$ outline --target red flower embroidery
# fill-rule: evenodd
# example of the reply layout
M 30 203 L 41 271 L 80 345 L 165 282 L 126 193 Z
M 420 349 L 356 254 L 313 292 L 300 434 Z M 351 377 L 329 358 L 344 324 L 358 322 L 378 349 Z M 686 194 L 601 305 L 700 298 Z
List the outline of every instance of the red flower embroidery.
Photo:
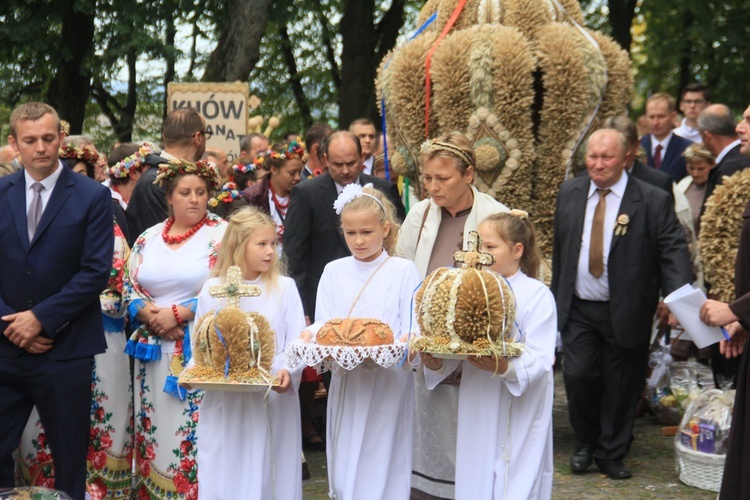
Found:
M 141 477 L 145 478 L 149 477 L 150 473 L 150 465 L 149 461 L 145 460 L 141 460 L 138 464 L 139 469 Z M 150 497 L 145 497 L 148 498 Z
M 45 447 L 46 445 L 46 434 L 44 433 L 40 433 L 37 438 L 38 446 L 41 447 Z
M 191 416 L 192 421 L 196 423 L 198 422 L 199 418 L 199 411 L 195 411 Z
M 101 500 L 106 497 L 108 491 L 107 487 L 101 478 L 97 478 L 88 485 L 88 492 L 92 500 Z
M 106 455 L 104 451 L 99 451 L 101 452 L 96 453 L 93 460 L 92 461 L 92 465 L 95 469 L 100 470 L 106 465 Z
M 181 442 L 180 447 L 181 454 L 184 456 L 187 456 L 193 448 L 193 445 L 188 441 L 186 440 Z
M 145 485 L 142 485 L 139 490 L 138 492 L 138 496 L 139 500 L 151 500 L 151 497 Z
M 187 493 L 186 494 L 186 500 L 197 500 L 198 498 L 198 483 L 191 483 L 191 485 Z
M 153 446 L 152 444 L 148 444 L 146 447 L 145 452 L 145 458 L 150 461 L 152 461 L 155 459 L 155 455 L 154 451 Z
M 112 439 L 109 432 L 105 432 L 100 438 L 100 449 L 104 449 L 103 450 L 111 448 L 112 444 Z
M 180 469 L 185 472 L 187 473 L 191 471 L 195 466 L 196 462 L 194 459 L 184 458 L 183 458 L 180 463 Z
M 190 488 L 190 482 L 186 475 L 181 473 L 177 473 L 173 479 L 173 483 L 175 487 L 178 492 L 183 494 L 187 493 Z
M 95 419 L 99 422 L 103 422 L 104 420 L 105 413 L 104 408 L 100 407 L 96 409 L 95 414 Z
M 149 432 L 151 428 L 151 419 L 148 417 L 143 417 L 142 420 L 141 424 L 145 432 Z

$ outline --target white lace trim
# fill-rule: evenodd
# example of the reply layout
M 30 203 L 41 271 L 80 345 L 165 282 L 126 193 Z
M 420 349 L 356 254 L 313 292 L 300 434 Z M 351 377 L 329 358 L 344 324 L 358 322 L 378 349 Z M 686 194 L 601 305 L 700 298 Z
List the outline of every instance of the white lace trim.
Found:
M 285 350 L 288 365 L 293 368 L 302 363 L 315 368 L 319 373 L 330 371 L 334 372 L 340 369 L 349 371 L 364 363 L 363 368 L 370 369 L 379 367 L 388 368 L 395 366 L 403 359 L 407 349 L 407 343 L 400 343 L 376 346 L 321 346 L 314 342 L 307 343 L 297 338 L 289 343 Z

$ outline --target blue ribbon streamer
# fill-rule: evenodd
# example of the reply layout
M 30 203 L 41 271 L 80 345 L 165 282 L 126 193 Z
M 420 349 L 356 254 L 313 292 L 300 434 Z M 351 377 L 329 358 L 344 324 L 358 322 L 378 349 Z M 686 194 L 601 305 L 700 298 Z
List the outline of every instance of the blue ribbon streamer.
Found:
M 381 127 L 383 135 L 384 165 L 385 176 L 386 180 L 390 181 L 390 169 L 388 157 L 387 135 L 386 122 L 386 108 L 384 96 L 381 96 L 381 106 L 382 110 L 381 123 Z M 420 34 L 431 24 L 437 19 L 438 13 L 436 10 L 409 38 L 410 42 L 412 40 Z M 390 57 L 384 66 L 384 70 L 387 69 L 390 62 Z
M 227 344 L 224 338 L 216 325 L 216 323 L 214 320 L 214 329 L 219 339 L 223 345 L 225 349 L 226 356 L 225 363 L 225 379 L 227 379 L 229 374 L 230 366 L 230 358 Z M 214 319 L 218 313 L 221 309 L 217 309 L 216 313 L 214 315 Z

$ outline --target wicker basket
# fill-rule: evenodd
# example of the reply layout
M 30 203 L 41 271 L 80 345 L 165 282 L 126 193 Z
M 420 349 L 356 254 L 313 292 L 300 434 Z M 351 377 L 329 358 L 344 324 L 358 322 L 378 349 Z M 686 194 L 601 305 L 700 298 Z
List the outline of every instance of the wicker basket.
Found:
M 686 484 L 698 488 L 715 492 L 719 492 L 721 485 L 725 460 L 725 455 L 717 455 L 704 453 L 692 450 L 684 446 L 679 442 L 675 444 L 676 450 L 677 472 L 681 481 Z

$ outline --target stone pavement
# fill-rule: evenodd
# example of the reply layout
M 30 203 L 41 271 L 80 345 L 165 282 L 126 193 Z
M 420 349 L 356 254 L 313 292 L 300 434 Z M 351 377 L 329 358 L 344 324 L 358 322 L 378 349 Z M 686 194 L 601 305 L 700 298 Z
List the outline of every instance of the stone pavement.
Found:
M 566 499 L 610 500 L 614 498 L 639 499 L 715 499 L 718 494 L 685 485 L 679 479 L 675 471 L 674 438 L 661 436 L 661 425 L 655 417 L 648 416 L 637 419 L 634 431 L 635 437 L 630 456 L 625 462 L 633 474 L 633 478 L 622 481 L 612 481 L 592 467 L 591 472 L 573 476 L 568 465 L 569 456 L 573 449 L 573 436 L 568 422 L 565 393 L 561 373 L 555 374 L 554 435 L 554 476 L 553 499 Z M 319 500 L 328 498 L 324 452 L 306 452 L 313 478 L 303 482 L 304 499 Z

